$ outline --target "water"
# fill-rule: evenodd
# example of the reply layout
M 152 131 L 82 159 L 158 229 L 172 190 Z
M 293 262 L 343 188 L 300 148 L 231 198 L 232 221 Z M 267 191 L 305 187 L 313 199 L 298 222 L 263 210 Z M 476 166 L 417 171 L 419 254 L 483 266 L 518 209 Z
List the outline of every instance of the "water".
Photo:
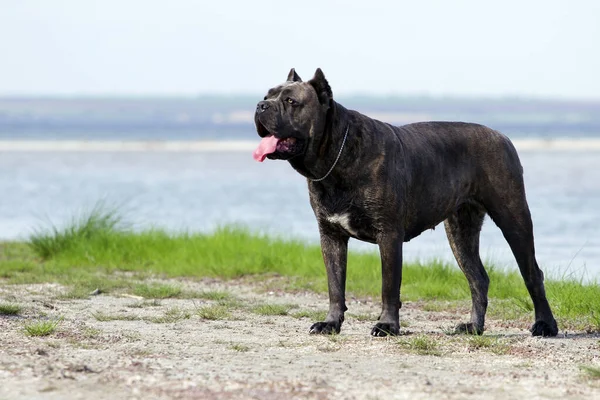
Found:
M 49 219 L 59 224 L 69 219 L 76 211 L 91 207 L 100 199 L 106 199 L 109 203 L 120 204 L 129 221 L 137 228 L 156 226 L 175 230 L 206 231 L 226 223 L 242 223 L 252 228 L 318 243 L 318 230 L 308 199 L 306 181 L 285 162 L 267 161 L 261 164 L 254 162 L 249 151 L 180 152 L 40 152 L 17 151 L 0 153 L 0 239 L 24 239 L 33 229 Z M 600 170 L 600 151 L 551 151 L 535 150 L 520 150 L 525 177 L 528 200 L 533 217 L 538 261 L 545 270 L 555 274 L 574 273 L 579 277 L 585 272 L 588 278 L 600 278 L 600 180 L 597 175 Z M 443 228 L 441 224 L 433 231 L 427 231 L 405 245 L 405 258 L 410 260 L 438 258 L 453 260 Z M 481 242 L 482 258 L 492 260 L 497 264 L 513 268 L 515 263 L 499 230 L 488 218 L 483 229 Z M 374 249 L 372 245 L 351 240 L 350 249 Z

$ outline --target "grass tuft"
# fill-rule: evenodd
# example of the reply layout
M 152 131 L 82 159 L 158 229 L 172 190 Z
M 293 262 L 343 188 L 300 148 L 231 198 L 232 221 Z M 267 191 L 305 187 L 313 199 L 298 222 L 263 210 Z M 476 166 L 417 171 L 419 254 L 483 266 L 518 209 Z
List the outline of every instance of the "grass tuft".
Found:
M 17 304 L 11 303 L 3 303 L 1 304 L 0 305 L 0 315 L 17 315 L 21 313 L 23 309 L 23 307 Z
M 587 378 L 589 378 L 595 380 L 600 380 L 600 368 L 598 367 L 581 365 L 580 368 Z
M 168 309 L 163 316 L 150 318 L 149 321 L 155 323 L 172 323 L 177 322 L 184 319 L 188 319 L 192 316 L 188 311 L 184 311 L 177 307 L 173 307 Z
M 51 223 L 49 228 L 37 228 L 31 236 L 29 242 L 30 246 L 37 255 L 45 260 L 49 259 L 67 251 L 72 251 L 86 247 L 86 244 L 93 240 L 98 240 L 107 244 L 109 243 L 108 239 L 119 231 L 122 221 L 121 217 L 115 208 L 108 208 L 104 202 L 99 202 L 88 212 L 84 212 L 79 216 L 74 218 L 67 226 L 60 228 Z
M 326 318 L 327 312 L 327 311 L 302 310 L 301 310 L 291 314 L 291 316 L 298 319 L 303 318 L 307 318 L 314 321 L 322 321 Z
M 133 294 L 139 296 L 146 298 L 152 299 L 156 299 L 175 298 L 180 296 L 182 292 L 181 288 L 177 286 L 166 284 L 139 284 L 134 287 Z
M 135 321 L 140 320 L 140 317 L 135 315 L 121 314 L 108 314 L 100 312 L 93 312 L 92 315 L 96 320 L 101 322 L 116 321 Z
M 83 332 L 83 336 L 88 339 L 93 339 L 98 337 L 102 334 L 102 330 L 95 328 L 85 328 Z
M 55 332 L 56 328 L 62 320 L 62 318 L 59 319 L 42 321 L 37 321 L 25 324 L 24 327 L 26 333 L 30 336 L 34 336 L 38 337 L 43 336 L 47 336 Z
M 404 347 L 421 355 L 427 355 L 440 356 L 441 352 L 439 349 L 439 345 L 436 340 L 425 335 L 421 335 L 406 339 L 399 339 L 397 343 Z
M 213 291 L 209 290 L 207 291 L 203 291 L 186 293 L 186 297 L 191 298 L 196 298 L 205 300 L 218 301 L 223 302 L 234 299 L 234 296 L 228 292 L 215 290 Z
M 223 320 L 231 318 L 231 314 L 229 310 L 225 306 L 219 305 L 213 305 L 211 306 L 206 306 L 202 307 L 197 310 L 197 315 L 201 318 L 207 320 Z
M 248 352 L 250 349 L 250 347 L 246 345 L 240 344 L 231 344 L 230 347 L 232 350 L 240 352 Z
M 348 315 L 361 322 L 372 321 L 376 321 L 377 319 L 377 315 L 369 313 L 365 313 L 361 314 L 352 314 Z
M 496 340 L 489 336 L 477 335 L 473 335 L 475 336 L 469 336 L 468 339 L 468 344 L 470 349 L 475 349 L 473 350 L 489 348 L 493 346 L 495 344 Z
M 299 307 L 295 305 L 275 304 L 263 304 L 254 307 L 250 310 L 256 314 L 266 316 L 283 316 L 288 315 L 290 310 Z
M 505 354 L 509 351 L 509 346 L 501 341 L 497 338 L 491 336 L 483 335 L 477 335 L 468 337 L 468 346 L 470 350 L 486 350 L 490 351 L 495 354 L 500 355 Z

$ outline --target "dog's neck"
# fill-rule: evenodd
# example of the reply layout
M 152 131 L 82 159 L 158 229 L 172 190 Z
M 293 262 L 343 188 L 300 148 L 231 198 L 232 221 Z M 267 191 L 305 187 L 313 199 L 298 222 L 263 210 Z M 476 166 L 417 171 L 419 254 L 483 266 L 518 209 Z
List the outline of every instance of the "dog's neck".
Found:
M 326 175 L 335 163 L 345 138 L 350 141 L 351 130 L 348 110 L 340 104 L 331 99 L 331 105 L 327 113 L 326 122 L 322 133 L 316 136 L 319 140 L 310 143 L 305 155 L 288 161 L 292 167 L 302 175 L 311 180 L 319 179 Z M 335 167 L 323 182 L 328 179 L 333 180 L 336 175 L 336 170 L 343 162 L 345 149 L 342 149 L 342 153 L 338 162 Z M 348 142 L 345 147 L 349 147 Z

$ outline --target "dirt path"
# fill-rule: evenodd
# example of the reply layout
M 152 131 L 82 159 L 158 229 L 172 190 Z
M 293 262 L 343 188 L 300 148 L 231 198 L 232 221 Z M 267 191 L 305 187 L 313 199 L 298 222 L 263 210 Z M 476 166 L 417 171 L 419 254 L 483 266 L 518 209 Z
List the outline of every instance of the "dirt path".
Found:
M 294 294 L 262 291 L 239 283 L 200 282 L 187 285 L 193 290 L 219 290 L 235 293 L 236 299 L 227 299 L 225 307 L 211 307 L 217 300 L 185 299 L 167 299 L 156 302 L 121 296 L 98 295 L 78 300 L 62 300 L 59 295 L 64 289 L 56 285 L 0 286 L 0 301 L 16 302 L 25 307 L 20 317 L 0 316 L 0 399 L 148 399 L 152 398 L 211 399 L 330 399 L 371 399 L 386 398 L 409 399 L 537 399 L 600 399 L 600 381 L 587 377 L 580 366 L 600 366 L 600 343 L 597 335 L 571 334 L 554 339 L 531 338 L 525 330 L 526 326 L 508 327 L 500 321 L 488 321 L 486 335 L 479 339 L 444 334 L 444 330 L 467 316 L 463 313 L 425 311 L 416 303 L 405 304 L 401 312 L 404 334 L 398 338 L 370 338 L 369 331 L 379 306 L 370 302 L 350 301 L 348 316 L 341 335 L 329 337 L 307 335 L 312 318 L 300 316 L 327 309 L 326 297 L 308 293 Z M 35 321 L 62 318 L 55 332 L 45 338 L 25 335 L 24 326 Z M 259 304 L 284 304 L 292 315 L 259 315 L 275 311 L 254 309 Z

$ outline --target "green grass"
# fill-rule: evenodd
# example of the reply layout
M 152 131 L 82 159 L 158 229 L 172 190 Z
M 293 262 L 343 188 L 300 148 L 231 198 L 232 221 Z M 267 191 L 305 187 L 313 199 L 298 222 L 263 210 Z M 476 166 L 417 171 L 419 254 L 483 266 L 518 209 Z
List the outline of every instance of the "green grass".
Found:
M 98 337 L 103 333 L 102 330 L 95 328 L 85 328 L 83 331 L 83 336 L 88 339 L 93 339 Z
M 206 306 L 202 307 L 197 310 L 197 315 L 201 318 L 207 320 L 223 320 L 231 318 L 231 313 L 226 306 L 218 305 L 214 305 L 210 306 Z
M 373 321 L 377 320 L 377 316 L 374 314 L 366 313 L 362 313 L 364 314 L 349 314 L 348 316 L 362 322 L 369 321 Z
M 469 301 L 455 300 L 450 301 L 446 300 L 442 301 L 436 300 L 427 301 L 429 302 L 422 304 L 421 309 L 424 311 L 436 312 L 449 311 L 455 311 L 461 308 L 466 308 L 467 310 L 471 308 L 470 298 Z
M 433 338 L 425 335 L 420 335 L 406 339 L 399 339 L 398 344 L 418 354 L 423 355 L 429 355 L 440 356 L 441 352 L 439 349 L 439 345 L 437 341 Z
M 116 321 L 135 321 L 140 320 L 140 317 L 136 315 L 122 314 L 108 314 L 101 312 L 93 312 L 92 315 L 96 320 L 101 322 Z
M 184 311 L 177 307 L 172 307 L 165 311 L 162 316 L 154 317 L 147 320 L 154 323 L 172 323 L 180 321 L 184 319 L 188 319 L 192 316 L 188 311 Z
M 230 345 L 230 349 L 231 349 L 238 352 L 248 352 L 250 349 L 250 347 L 246 345 L 234 343 Z
M 25 332 L 30 336 L 37 336 L 35 337 L 43 336 L 47 336 L 55 332 L 56 328 L 63 319 L 55 319 L 57 320 L 36 321 L 25 324 L 24 327 Z
M 186 297 L 217 301 L 224 302 L 235 299 L 234 296 L 228 292 L 215 290 L 214 291 L 208 290 L 207 291 L 191 292 L 186 293 Z
M 50 228 L 38 228 L 30 238 L 30 244 L 37 255 L 44 259 L 48 259 L 66 251 L 73 250 L 77 250 L 82 245 L 91 240 L 104 240 L 112 235 L 119 227 L 122 221 L 120 215 L 115 208 L 107 208 L 105 202 L 98 202 L 91 210 L 82 212 L 81 215 L 75 217 L 64 227 L 60 228 L 50 222 Z
M 176 285 L 144 284 L 134 285 L 128 277 L 149 276 L 164 278 L 188 277 L 229 279 L 247 277 L 256 282 L 264 281 L 263 277 L 286 277 L 269 281 L 284 285 L 286 289 L 326 292 L 327 284 L 320 248 L 301 241 L 268 236 L 240 227 L 230 226 L 222 227 L 211 233 L 173 233 L 158 229 L 134 232 L 126 228 L 122 218 L 115 211 L 96 206 L 88 214 L 75 218 L 65 227 L 38 228 L 28 243 L 0 242 L 0 277 L 6 283 L 57 282 L 71 287 L 65 298 L 84 298 L 97 288 L 105 294 L 119 289 L 150 299 L 177 297 L 198 297 L 218 301 L 225 306 L 235 300 L 224 292 L 188 293 Z M 471 301 L 465 276 L 451 263 L 434 260 L 427 263 L 405 263 L 403 270 L 402 301 L 436 301 L 431 309 L 443 308 Z M 545 280 L 548 297 L 562 329 L 600 330 L 600 286 L 597 282 L 584 283 L 575 279 L 549 279 Z M 522 279 L 516 270 L 506 271 L 487 264 L 490 281 L 490 316 L 532 319 L 532 305 Z M 350 252 L 348 259 L 347 291 L 358 296 L 381 297 L 380 256 L 375 252 Z
M 294 308 L 298 308 L 298 305 L 278 304 L 262 304 L 254 307 L 250 310 L 256 314 L 266 316 L 283 316 L 288 315 L 290 310 Z
M 327 311 L 304 310 L 301 310 L 290 314 L 293 317 L 298 319 L 303 318 L 307 318 L 313 321 L 324 321 L 327 315 Z
M 592 366 L 588 366 L 582 365 L 584 366 L 580 366 L 580 368 L 583 373 L 587 378 L 595 380 L 600 380 L 600 368 Z
M 17 304 L 11 303 L 1 303 L 0 306 L 0 315 L 17 315 L 21 313 L 23 309 L 23 307 Z
M 134 286 L 133 294 L 139 296 L 146 298 L 153 299 L 159 299 L 172 298 L 179 297 L 182 293 L 182 289 L 177 286 L 166 284 L 139 284 Z
M 467 339 L 469 349 L 474 350 L 487 350 L 497 355 L 506 354 L 509 349 L 509 345 L 499 340 L 498 338 L 487 335 L 476 335 L 474 336 L 468 336 Z

